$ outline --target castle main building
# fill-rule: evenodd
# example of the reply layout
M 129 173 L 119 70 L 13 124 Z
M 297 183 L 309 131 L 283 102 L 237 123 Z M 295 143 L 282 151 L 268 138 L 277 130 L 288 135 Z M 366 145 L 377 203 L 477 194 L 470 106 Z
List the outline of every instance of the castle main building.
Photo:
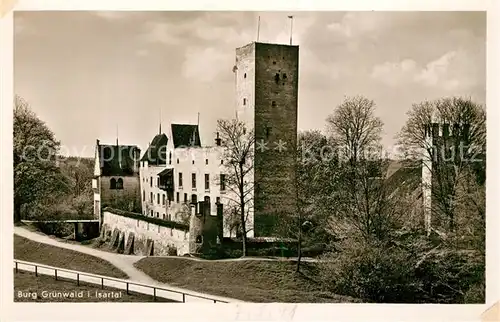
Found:
M 236 49 L 236 60 L 234 69 L 236 88 L 236 117 L 246 124 L 248 129 L 254 129 L 255 136 L 254 171 L 248 179 L 254 181 L 253 208 L 249 209 L 248 220 L 246 224 L 248 237 L 275 236 L 280 217 L 296 214 L 297 208 L 296 165 L 298 96 L 298 63 L 299 53 L 298 46 L 253 42 L 245 46 Z M 232 197 L 226 186 L 225 179 L 227 170 L 223 159 L 220 139 L 216 138 L 213 146 L 202 145 L 198 125 L 184 124 L 171 124 L 166 133 L 159 131 L 141 158 L 138 171 L 139 195 L 142 215 L 151 218 L 188 224 L 193 215 L 202 213 L 223 222 L 216 225 L 218 239 L 237 236 L 238 228 L 231 225 L 226 206 Z M 99 209 L 99 201 L 95 207 Z

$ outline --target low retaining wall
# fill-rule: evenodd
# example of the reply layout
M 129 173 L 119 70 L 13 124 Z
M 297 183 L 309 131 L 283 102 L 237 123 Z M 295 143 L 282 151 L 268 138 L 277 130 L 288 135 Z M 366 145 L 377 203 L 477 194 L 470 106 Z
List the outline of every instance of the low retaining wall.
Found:
M 102 221 L 101 236 L 112 248 L 121 253 L 149 256 L 164 256 L 168 255 L 173 256 L 177 255 L 180 256 L 189 253 L 189 230 L 187 226 L 177 223 L 159 220 L 133 213 L 126 212 L 113 209 L 105 208 L 102 215 Z

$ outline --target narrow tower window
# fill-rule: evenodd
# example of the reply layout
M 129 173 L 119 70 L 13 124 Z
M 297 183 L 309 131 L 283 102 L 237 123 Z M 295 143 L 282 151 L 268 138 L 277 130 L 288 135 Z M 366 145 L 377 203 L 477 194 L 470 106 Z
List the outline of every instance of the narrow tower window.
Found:
M 248 77 L 247 76 L 246 72 L 245 74 L 244 72 L 244 78 Z
M 243 98 L 243 105 L 246 105 L 246 98 Z

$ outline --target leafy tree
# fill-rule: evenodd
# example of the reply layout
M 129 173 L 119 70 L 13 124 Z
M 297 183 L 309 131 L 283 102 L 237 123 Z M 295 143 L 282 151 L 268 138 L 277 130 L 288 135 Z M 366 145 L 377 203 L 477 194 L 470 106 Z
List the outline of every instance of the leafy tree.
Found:
M 53 132 L 49 129 L 45 123 L 39 119 L 31 109 L 27 102 L 16 95 L 14 103 L 14 127 L 13 148 L 14 162 L 13 166 L 14 170 L 14 222 L 19 222 L 21 219 L 21 214 L 23 207 L 29 204 L 33 205 L 44 200 L 48 196 L 52 196 L 61 192 L 67 189 L 67 185 L 56 164 L 56 157 L 60 144 L 56 139 Z

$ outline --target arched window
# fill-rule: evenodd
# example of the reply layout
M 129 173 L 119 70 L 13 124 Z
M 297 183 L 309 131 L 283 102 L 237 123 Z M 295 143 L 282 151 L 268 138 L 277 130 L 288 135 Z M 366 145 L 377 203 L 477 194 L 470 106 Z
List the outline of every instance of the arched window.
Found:
M 203 243 L 202 242 L 202 236 L 200 235 L 199 234 L 196 238 L 195 242 L 199 244 Z
M 116 179 L 114 178 L 113 177 L 110 181 L 110 189 L 116 189 Z
M 123 189 L 123 180 L 122 178 L 118 178 L 117 182 L 116 183 L 116 189 Z

